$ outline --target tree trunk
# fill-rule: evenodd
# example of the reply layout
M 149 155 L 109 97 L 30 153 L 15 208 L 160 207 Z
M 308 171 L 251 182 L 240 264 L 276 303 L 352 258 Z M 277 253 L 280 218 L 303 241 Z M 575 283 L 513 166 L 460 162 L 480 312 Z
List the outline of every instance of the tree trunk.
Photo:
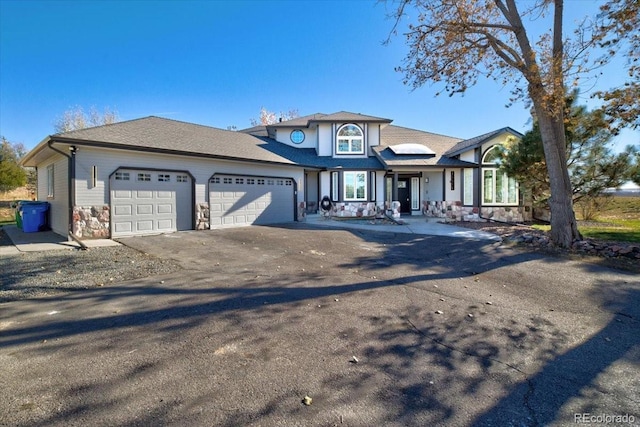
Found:
M 538 118 L 550 185 L 551 195 L 549 202 L 551 213 L 551 229 L 550 236 L 553 243 L 561 247 L 570 247 L 573 241 L 583 239 L 578 229 L 573 208 L 572 193 L 572 187 L 567 167 L 565 133 L 562 114 L 551 114 L 544 108 L 540 108 L 536 105 L 536 113 Z

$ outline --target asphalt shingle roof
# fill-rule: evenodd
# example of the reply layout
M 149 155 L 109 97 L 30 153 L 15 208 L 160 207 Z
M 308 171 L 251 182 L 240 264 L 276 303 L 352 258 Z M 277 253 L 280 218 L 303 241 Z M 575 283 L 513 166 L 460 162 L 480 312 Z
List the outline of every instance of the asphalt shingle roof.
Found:
M 433 133 L 392 125 L 384 127 L 381 131 L 381 146 L 374 147 L 374 151 L 381 161 L 389 167 L 408 166 L 468 166 L 472 164 L 467 162 L 442 156 L 446 151 L 461 141 L 461 139 Z M 397 154 L 388 147 L 408 143 L 419 144 L 427 147 L 435 153 L 432 155 L 409 155 Z
M 51 139 L 60 141 L 69 140 L 91 143 L 98 145 L 127 148 L 136 148 L 168 152 L 176 154 L 193 154 L 234 159 L 287 164 L 295 164 L 294 158 L 297 150 L 284 144 L 245 133 L 226 130 L 152 116 L 144 118 L 84 129 L 53 135 Z
M 509 127 L 505 127 L 473 138 L 461 141 L 457 144 L 449 149 L 444 154 L 448 156 L 455 156 L 460 154 L 465 151 L 475 148 L 479 146 L 485 142 L 504 132 L 508 132 L 519 138 L 523 135 Z
M 50 137 L 54 141 L 118 148 L 138 149 L 151 151 L 250 161 L 265 162 L 316 168 L 379 169 L 383 166 L 376 158 L 335 159 L 330 157 L 318 157 L 314 149 L 301 149 L 280 143 L 272 139 L 264 137 L 264 127 L 259 126 L 240 132 L 232 131 L 152 116 L 144 118 L 57 134 Z
M 508 127 L 464 141 L 457 138 L 391 125 L 384 126 L 381 130 L 381 145 L 373 148 L 375 156 L 362 158 L 335 158 L 328 156 L 318 156 L 314 148 L 296 148 L 268 138 L 265 126 L 258 126 L 240 131 L 232 131 L 169 119 L 151 116 L 143 118 L 52 135 L 37 146 L 26 158 L 43 148 L 49 140 L 81 145 L 153 151 L 171 154 L 231 159 L 241 161 L 264 162 L 313 168 L 376 169 L 403 166 L 469 166 L 473 164 L 452 158 L 456 154 L 484 141 L 502 132 L 510 132 L 516 135 L 521 135 Z M 312 121 L 368 121 L 384 123 L 387 119 L 344 112 L 328 115 L 316 114 L 277 124 L 282 125 L 300 124 Z M 434 154 L 417 155 L 413 154 L 397 154 L 389 147 L 401 144 L 419 144 L 429 148 Z

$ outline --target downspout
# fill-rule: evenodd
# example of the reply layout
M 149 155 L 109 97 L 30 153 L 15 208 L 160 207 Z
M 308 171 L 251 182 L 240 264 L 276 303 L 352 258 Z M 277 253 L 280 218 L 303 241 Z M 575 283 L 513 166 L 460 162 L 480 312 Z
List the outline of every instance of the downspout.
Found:
M 68 205 L 68 237 L 78 243 L 83 250 L 89 249 L 86 245 L 73 234 L 73 212 L 75 197 L 75 188 L 74 181 L 75 183 L 76 164 L 75 160 L 76 148 L 74 145 L 70 146 L 70 155 L 52 146 L 54 141 L 50 140 L 46 143 L 50 149 L 62 155 L 68 159 L 68 192 L 69 196 Z

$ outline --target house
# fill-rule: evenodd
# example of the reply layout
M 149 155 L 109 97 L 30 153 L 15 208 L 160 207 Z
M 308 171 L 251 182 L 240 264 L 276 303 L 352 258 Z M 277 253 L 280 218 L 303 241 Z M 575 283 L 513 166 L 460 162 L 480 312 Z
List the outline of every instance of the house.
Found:
M 435 216 L 455 220 L 491 217 L 507 221 L 528 220 L 529 210 L 524 204 L 516 181 L 499 172 L 495 147 L 522 136 L 511 128 L 504 128 L 467 140 L 392 125 L 390 119 L 345 112 L 330 114 L 316 114 L 235 132 L 153 116 L 48 136 L 23 158 L 22 165 L 38 168 L 37 199 L 50 202 L 50 225 L 56 233 L 82 239 L 152 234 L 184 230 L 232 227 L 254 224 L 272 224 L 305 219 L 305 214 L 318 212 L 319 201 L 326 196 L 332 201 L 334 216 L 366 216 L 394 206 L 403 214 Z

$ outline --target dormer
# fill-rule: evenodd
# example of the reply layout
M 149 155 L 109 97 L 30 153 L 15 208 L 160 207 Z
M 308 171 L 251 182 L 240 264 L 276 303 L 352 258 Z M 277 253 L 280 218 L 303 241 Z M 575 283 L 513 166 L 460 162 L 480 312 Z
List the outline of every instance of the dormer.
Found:
M 391 122 L 391 120 L 382 118 L 346 112 L 340 112 L 331 114 L 325 114 L 319 113 L 276 123 L 266 126 L 268 136 L 282 143 L 300 148 L 314 148 L 319 156 L 329 156 L 337 158 L 350 158 L 367 157 L 372 155 L 371 148 L 380 144 L 380 130 Z

